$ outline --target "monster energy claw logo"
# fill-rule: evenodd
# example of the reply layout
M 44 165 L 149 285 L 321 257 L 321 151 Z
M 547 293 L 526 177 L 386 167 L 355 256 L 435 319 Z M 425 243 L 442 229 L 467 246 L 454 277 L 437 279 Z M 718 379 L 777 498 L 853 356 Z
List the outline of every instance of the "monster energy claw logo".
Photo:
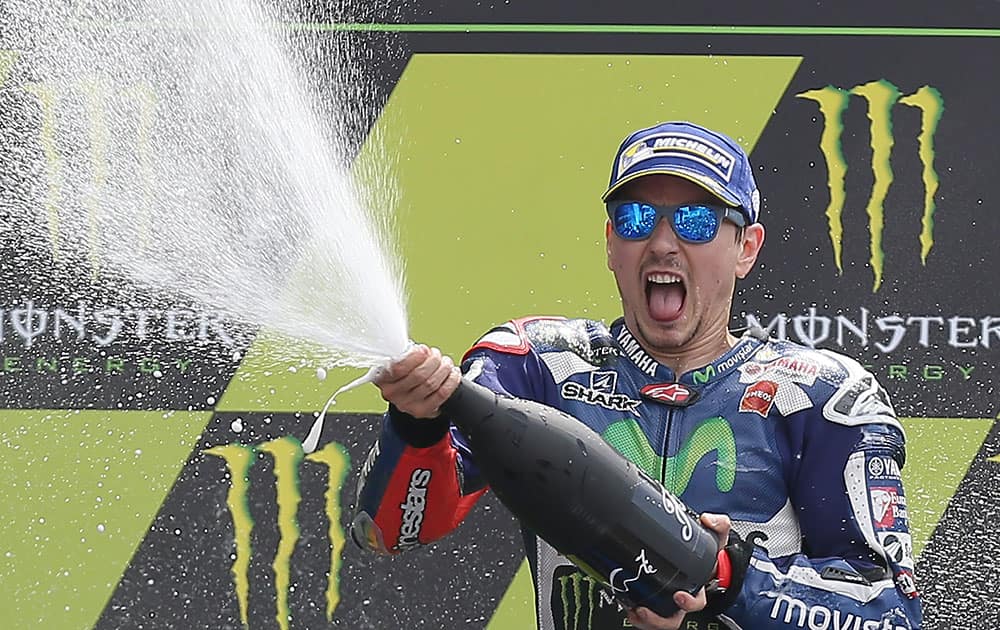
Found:
M 150 142 L 159 98 L 150 84 L 142 82 L 130 86 L 113 88 L 94 80 L 82 79 L 76 87 L 36 82 L 23 84 L 20 89 L 38 105 L 40 120 L 38 133 L 47 179 L 47 188 L 44 202 L 52 259 L 60 260 L 62 246 L 69 236 L 64 228 L 66 210 L 78 204 L 86 218 L 86 252 L 92 275 L 96 276 L 101 265 L 100 254 L 103 245 L 99 218 L 105 192 L 122 186 L 115 178 L 127 177 L 133 183 L 129 188 L 137 198 L 131 200 L 136 210 L 134 214 L 142 247 L 149 247 L 152 217 L 148 211 L 155 172 Z M 77 166 L 67 155 L 66 146 L 79 141 L 85 142 L 87 162 L 85 191 L 77 201 L 72 183 Z M 112 167 L 117 160 L 134 166 L 128 173 L 112 173 Z M 81 101 L 84 114 L 81 123 L 69 112 L 77 101 Z M 75 139 L 72 133 L 83 132 L 83 139 Z M 115 157 L 116 151 L 129 154 Z M 5 76 L 0 71 L 0 87 Z
M 562 613 L 562 630 L 590 630 L 594 625 L 594 611 L 613 610 L 617 621 L 621 619 L 621 606 L 609 591 L 600 583 L 575 568 L 560 575 L 554 576 L 559 595 L 559 607 L 553 606 L 554 611 L 561 607 Z
M 225 461 L 231 480 L 227 503 L 233 522 L 236 551 L 232 567 L 235 588 L 242 624 L 248 628 L 249 569 L 252 552 L 251 537 L 254 521 L 249 508 L 249 473 L 258 452 L 269 454 L 273 460 L 273 472 L 275 479 L 279 542 L 272 565 L 275 578 L 277 621 L 281 630 L 288 630 L 291 616 L 288 605 L 291 560 L 299 535 L 297 513 L 301 495 L 299 489 L 299 471 L 303 460 L 320 464 L 328 468 L 327 490 L 325 494 L 325 512 L 329 522 L 328 536 L 331 547 L 330 566 L 326 594 L 326 616 L 331 621 L 339 600 L 339 573 L 345 538 L 341 523 L 340 489 L 350 466 L 350 457 L 341 445 L 331 442 L 318 451 L 306 455 L 298 439 L 284 437 L 254 446 L 231 444 L 205 449 L 204 453 L 221 458 Z
M 925 85 L 909 95 L 902 95 L 898 87 L 882 78 L 847 90 L 832 86 L 801 92 L 795 96 L 817 102 L 824 121 L 820 147 L 828 168 L 828 184 L 830 199 L 826 213 L 835 261 L 839 274 L 843 273 L 841 250 L 843 239 L 842 214 L 846 197 L 845 179 L 848 168 L 842 151 L 843 115 L 848 106 L 851 95 L 861 96 L 867 103 L 867 115 L 870 121 L 871 166 L 874 178 L 866 209 L 869 218 L 870 240 L 870 262 L 874 275 L 873 292 L 880 288 L 883 276 L 884 256 L 882 245 L 884 222 L 884 203 L 894 178 L 890 160 L 894 143 L 892 111 L 896 103 L 920 109 L 921 115 L 921 129 L 918 139 L 924 189 L 924 199 L 920 238 L 922 263 L 926 264 L 927 257 L 934 244 L 933 235 L 936 192 L 940 181 L 934 167 L 934 137 L 944 109 L 943 97 L 936 88 Z

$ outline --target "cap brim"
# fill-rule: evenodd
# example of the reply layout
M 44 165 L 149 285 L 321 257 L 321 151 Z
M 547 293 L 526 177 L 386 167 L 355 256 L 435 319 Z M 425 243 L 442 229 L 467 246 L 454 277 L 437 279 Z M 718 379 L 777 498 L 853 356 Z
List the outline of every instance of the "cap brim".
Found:
M 733 207 L 741 207 L 740 201 L 717 186 L 715 181 L 700 174 L 678 167 L 658 166 L 652 168 L 640 170 L 619 180 L 602 195 L 602 201 L 606 202 L 609 197 L 627 183 L 646 175 L 659 174 L 671 175 L 679 177 L 694 183 L 708 192 L 724 203 Z

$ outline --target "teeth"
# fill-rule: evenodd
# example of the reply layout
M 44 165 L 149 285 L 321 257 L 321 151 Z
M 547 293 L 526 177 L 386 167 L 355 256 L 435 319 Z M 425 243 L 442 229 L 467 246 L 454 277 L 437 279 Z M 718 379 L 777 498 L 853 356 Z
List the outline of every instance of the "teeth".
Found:
M 647 277 L 647 281 L 658 284 L 669 284 L 681 282 L 680 278 L 673 275 L 661 273 L 654 273 L 656 274 L 651 274 Z

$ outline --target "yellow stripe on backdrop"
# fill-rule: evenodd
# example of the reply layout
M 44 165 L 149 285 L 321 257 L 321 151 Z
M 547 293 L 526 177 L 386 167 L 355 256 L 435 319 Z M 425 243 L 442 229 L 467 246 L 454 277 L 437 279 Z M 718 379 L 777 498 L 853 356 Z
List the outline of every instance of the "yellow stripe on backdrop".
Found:
M 90 628 L 95 624 L 190 454 L 211 417 L 211 412 L 72 410 L 4 410 L 0 416 L 0 486 L 5 490 L 0 506 L 0 521 L 6 534 L 0 542 L 0 610 L 4 612 L 3 628 Z

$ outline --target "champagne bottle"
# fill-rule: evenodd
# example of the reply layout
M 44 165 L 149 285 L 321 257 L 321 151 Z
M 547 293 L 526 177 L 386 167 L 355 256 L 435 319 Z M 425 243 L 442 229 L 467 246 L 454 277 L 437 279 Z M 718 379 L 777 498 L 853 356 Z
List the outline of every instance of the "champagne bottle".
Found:
M 442 406 L 450 419 L 468 439 L 481 471 L 500 500 L 518 519 L 594 579 L 608 585 L 620 602 L 628 608 L 644 606 L 664 617 L 678 611 L 672 595 L 680 589 L 694 594 L 713 578 L 720 553 L 717 535 L 700 524 L 698 517 L 671 493 L 611 447 L 594 431 L 570 415 L 537 402 L 503 397 L 464 378 L 455 393 Z

